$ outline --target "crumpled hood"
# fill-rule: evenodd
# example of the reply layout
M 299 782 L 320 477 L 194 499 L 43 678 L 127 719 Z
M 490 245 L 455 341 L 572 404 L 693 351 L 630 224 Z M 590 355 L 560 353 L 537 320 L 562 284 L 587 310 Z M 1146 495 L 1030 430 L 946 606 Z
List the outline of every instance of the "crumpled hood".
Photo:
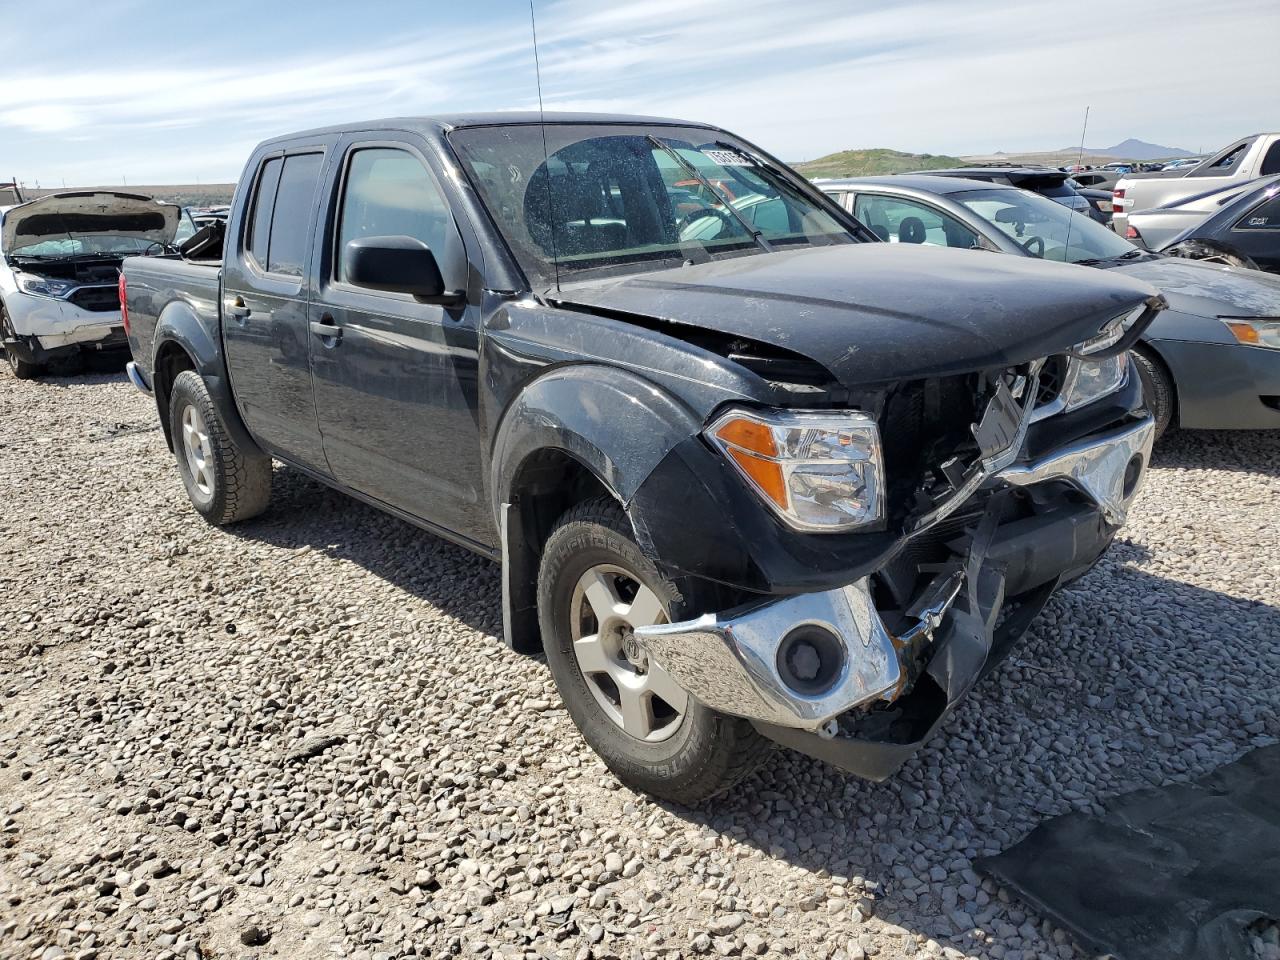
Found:
M 865 243 L 762 254 L 605 280 L 563 284 L 557 299 L 580 306 L 628 313 L 748 338 L 798 353 L 822 364 L 847 387 L 895 380 L 948 375 L 1017 364 L 1055 353 L 1094 336 L 1109 321 L 1158 296 L 1154 288 L 1118 273 L 975 251 Z
M 78 191 L 55 194 L 11 207 L 4 215 L 0 244 L 7 255 L 15 249 L 48 240 L 92 234 L 139 238 L 166 244 L 171 243 L 176 233 L 181 213 L 181 207 L 139 195 L 111 192 Z
M 1171 310 L 1209 318 L 1224 316 L 1259 317 L 1280 317 L 1280 276 L 1203 261 L 1173 257 L 1160 258 L 1118 264 L 1110 270 L 1146 282 L 1158 289 L 1167 299 Z

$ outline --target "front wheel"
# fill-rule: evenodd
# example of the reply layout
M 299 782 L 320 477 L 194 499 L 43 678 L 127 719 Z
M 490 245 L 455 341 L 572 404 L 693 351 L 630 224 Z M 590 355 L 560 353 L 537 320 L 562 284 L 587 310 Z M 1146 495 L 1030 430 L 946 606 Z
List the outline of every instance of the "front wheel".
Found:
M 193 506 L 211 524 L 224 525 L 259 515 L 268 505 L 271 482 L 271 460 L 260 453 L 242 449 L 227 431 L 203 380 L 196 371 L 186 370 L 174 379 L 170 404 L 170 429 L 179 472 Z
M 43 366 L 19 358 L 14 351 L 6 347 L 4 350 L 8 364 L 15 378 L 23 380 L 35 379 L 43 372 Z M 3 308 L 0 306 L 0 340 L 6 340 L 15 336 L 10 328 L 8 317 Z
M 1155 438 L 1159 439 L 1169 428 L 1173 421 L 1175 401 L 1174 386 L 1162 363 L 1135 349 L 1129 352 L 1135 363 L 1141 384 L 1144 401 L 1151 413 L 1155 426 Z
M 680 803 L 696 804 L 732 786 L 756 768 L 771 750 L 771 742 L 757 733 L 748 721 L 716 712 L 692 698 L 658 663 L 649 661 L 633 636 L 635 628 L 665 622 L 684 602 L 680 588 L 657 570 L 634 542 L 624 514 L 612 500 L 600 499 L 580 504 L 562 517 L 546 542 L 539 573 L 539 615 L 544 647 L 553 678 L 569 713 L 590 746 L 621 780 L 643 791 Z

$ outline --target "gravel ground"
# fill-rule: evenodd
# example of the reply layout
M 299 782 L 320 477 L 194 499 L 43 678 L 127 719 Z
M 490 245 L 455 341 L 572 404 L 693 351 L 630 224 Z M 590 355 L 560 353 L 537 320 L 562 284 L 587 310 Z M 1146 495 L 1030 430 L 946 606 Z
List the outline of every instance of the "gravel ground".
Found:
M 225 532 L 206 526 L 189 507 L 148 401 L 114 371 L 26 384 L 0 373 L 0 831 L 0 956 L 17 958 L 439 956 L 582 958 L 752 955 L 821 958 L 933 956 L 1037 960 L 1084 957 L 1069 938 L 972 871 L 974 858 L 1003 850 L 1043 819 L 1143 785 L 1199 776 L 1280 734 L 1280 435 L 1174 434 L 1162 446 L 1129 528 L 1099 568 L 1052 602 L 1016 655 L 978 688 L 937 739 L 888 784 L 849 779 L 818 762 L 784 753 L 732 794 L 696 811 L 655 802 L 619 786 L 582 742 L 559 705 L 546 666 L 502 647 L 496 567 L 282 468 L 268 513 Z

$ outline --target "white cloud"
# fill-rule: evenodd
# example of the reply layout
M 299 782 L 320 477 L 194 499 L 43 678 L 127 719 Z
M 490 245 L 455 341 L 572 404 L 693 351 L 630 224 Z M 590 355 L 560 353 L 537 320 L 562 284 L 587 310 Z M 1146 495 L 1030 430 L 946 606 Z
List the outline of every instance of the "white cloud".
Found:
M 933 153 L 1064 147 L 1077 140 L 1084 108 L 1091 105 L 1091 146 L 1132 135 L 1194 149 L 1275 124 L 1276 70 L 1268 58 L 1247 56 L 1248 38 L 1280 34 L 1280 7 L 1271 0 L 1163 0 L 1159 12 L 1130 6 L 1105 19 L 1079 15 L 1056 0 L 973 1 L 725 0 L 622 2 L 551 0 L 536 7 L 546 105 L 681 116 L 725 125 L 789 160 L 855 146 L 888 146 Z M 233 177 L 255 140 L 288 130 L 350 119 L 537 105 L 527 15 L 515 1 L 508 15 L 473 26 L 391 36 L 384 45 L 347 45 L 344 40 L 270 59 L 216 57 L 194 64 L 183 54 L 146 58 L 120 56 L 88 65 L 59 61 L 56 46 L 33 68 L 12 57 L 0 58 L 0 136 L 7 162 L 32 166 L 31 177 L 99 180 L 101 170 L 126 170 L 132 180 Z M 1207 76 L 1230 76 L 1230 90 L 1202 81 Z M 85 138 L 103 148 L 98 156 L 84 149 Z M 0 47 L 19 50 L 11 35 Z

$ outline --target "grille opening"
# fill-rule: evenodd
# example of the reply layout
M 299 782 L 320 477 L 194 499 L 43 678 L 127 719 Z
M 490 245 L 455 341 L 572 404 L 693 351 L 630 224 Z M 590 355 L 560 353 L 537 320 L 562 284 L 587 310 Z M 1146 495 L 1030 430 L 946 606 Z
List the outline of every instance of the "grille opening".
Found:
M 1057 400 L 1063 390 L 1067 371 L 1068 360 L 1065 355 L 1054 355 L 1047 360 L 1040 371 L 1036 401 L 1036 407 L 1045 406 Z

